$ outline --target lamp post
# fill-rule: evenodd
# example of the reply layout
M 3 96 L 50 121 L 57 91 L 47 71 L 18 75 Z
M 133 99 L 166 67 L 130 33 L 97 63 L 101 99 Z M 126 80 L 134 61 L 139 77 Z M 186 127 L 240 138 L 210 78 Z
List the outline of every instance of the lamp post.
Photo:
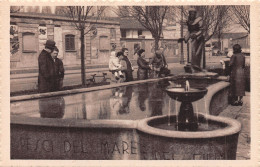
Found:
M 183 38 L 183 5 L 181 8 L 181 38 Z M 180 64 L 184 64 L 184 55 L 183 46 L 183 42 L 181 42 L 181 55 Z

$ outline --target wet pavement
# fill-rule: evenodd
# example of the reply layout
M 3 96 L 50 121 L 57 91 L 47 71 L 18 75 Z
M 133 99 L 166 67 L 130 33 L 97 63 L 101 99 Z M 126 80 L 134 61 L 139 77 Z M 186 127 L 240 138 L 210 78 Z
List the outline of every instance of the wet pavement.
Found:
M 243 106 L 233 106 L 229 105 L 221 114 L 220 112 L 220 116 L 232 118 L 237 120 L 242 124 L 242 128 L 240 133 L 238 141 L 237 154 L 237 160 L 246 160 L 250 159 L 250 142 L 251 138 L 250 131 L 250 92 L 246 92 L 246 96 L 243 99 Z

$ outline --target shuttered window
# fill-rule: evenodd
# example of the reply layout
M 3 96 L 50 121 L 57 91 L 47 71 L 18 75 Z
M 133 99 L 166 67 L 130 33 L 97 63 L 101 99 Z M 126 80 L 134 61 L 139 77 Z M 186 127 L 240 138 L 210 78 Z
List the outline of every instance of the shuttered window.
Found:
M 111 30 L 110 28 L 110 32 L 111 40 L 116 40 L 116 31 L 113 27 Z
M 107 36 L 100 36 L 99 46 L 100 50 L 101 51 L 105 51 L 110 50 L 110 42 Z
M 36 38 L 34 33 L 28 32 L 26 32 L 22 34 L 22 38 L 23 36 L 22 40 L 23 52 L 36 52 L 37 48 L 36 43 L 37 45 L 36 40 Z
M 68 51 L 75 51 L 75 35 L 68 34 L 70 35 L 65 35 L 65 50 Z

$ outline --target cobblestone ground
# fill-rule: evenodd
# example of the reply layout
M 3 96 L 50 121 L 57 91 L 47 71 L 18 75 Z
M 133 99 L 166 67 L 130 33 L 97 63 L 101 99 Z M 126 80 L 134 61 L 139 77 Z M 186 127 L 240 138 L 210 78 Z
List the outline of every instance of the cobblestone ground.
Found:
M 242 129 L 240 133 L 238 141 L 237 154 L 237 160 L 245 160 L 250 159 L 250 116 L 250 92 L 246 92 L 246 96 L 243 98 L 243 102 L 244 102 L 243 106 L 233 106 L 229 105 L 220 115 L 221 116 L 232 118 L 238 120 L 242 125 Z

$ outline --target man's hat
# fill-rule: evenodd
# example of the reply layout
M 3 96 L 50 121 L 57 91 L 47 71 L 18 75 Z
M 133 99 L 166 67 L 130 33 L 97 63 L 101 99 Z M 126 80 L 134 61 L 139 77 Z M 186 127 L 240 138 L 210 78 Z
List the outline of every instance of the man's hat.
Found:
M 191 12 L 197 12 L 197 10 L 195 8 L 191 7 L 191 9 L 190 7 L 188 11 Z
M 56 42 L 52 40 L 47 40 L 45 46 L 47 47 L 45 48 L 54 49 L 55 47 Z

